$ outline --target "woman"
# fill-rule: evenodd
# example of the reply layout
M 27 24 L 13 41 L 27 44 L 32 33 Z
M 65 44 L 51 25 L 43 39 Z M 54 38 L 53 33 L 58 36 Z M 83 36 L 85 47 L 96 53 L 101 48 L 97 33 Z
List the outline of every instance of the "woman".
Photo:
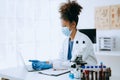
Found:
M 30 62 L 33 62 L 33 68 L 37 70 L 39 70 L 39 68 L 41 69 L 52 68 L 52 67 L 56 69 L 61 68 L 59 69 L 69 68 L 70 66 L 70 61 L 75 59 L 77 55 L 81 55 L 83 56 L 83 60 L 87 62 L 88 65 L 96 65 L 97 63 L 97 61 L 94 53 L 93 46 L 93 45 L 90 39 L 84 34 L 78 31 L 77 30 L 77 26 L 79 18 L 80 17 L 78 17 L 82 9 L 82 8 L 79 4 L 74 1 L 70 2 L 62 4 L 59 10 L 61 16 L 62 30 L 63 34 L 67 37 L 64 42 L 62 48 L 60 52 L 60 56 L 58 60 L 51 61 L 45 62 L 41 62 L 37 60 L 33 60 Z M 59 64 L 59 68 L 58 66 Z M 37 66 L 37 69 L 36 68 Z

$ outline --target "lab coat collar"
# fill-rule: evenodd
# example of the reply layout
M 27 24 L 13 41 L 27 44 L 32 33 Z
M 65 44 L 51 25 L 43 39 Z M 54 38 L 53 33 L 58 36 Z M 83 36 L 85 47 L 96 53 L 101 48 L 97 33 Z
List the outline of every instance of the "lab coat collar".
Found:
M 72 55 L 73 58 L 73 56 L 76 44 L 76 41 L 78 38 L 79 31 L 77 29 L 77 31 L 74 38 L 73 43 Z

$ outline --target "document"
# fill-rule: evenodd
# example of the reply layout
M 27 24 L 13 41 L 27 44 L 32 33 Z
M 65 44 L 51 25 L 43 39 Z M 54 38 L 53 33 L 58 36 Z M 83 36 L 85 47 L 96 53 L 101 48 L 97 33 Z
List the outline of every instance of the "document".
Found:
M 70 70 L 59 70 L 49 69 L 47 70 L 39 71 L 39 75 L 40 74 L 51 76 L 59 76 L 70 72 Z

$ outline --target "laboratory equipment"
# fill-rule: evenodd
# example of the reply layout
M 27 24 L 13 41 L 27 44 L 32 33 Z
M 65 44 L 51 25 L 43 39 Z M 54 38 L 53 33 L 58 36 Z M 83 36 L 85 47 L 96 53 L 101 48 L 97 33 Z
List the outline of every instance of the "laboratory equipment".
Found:
M 82 60 L 82 55 L 78 55 L 74 61 L 70 61 L 74 64 L 71 65 L 71 69 L 72 68 L 70 73 L 69 76 L 71 79 L 81 80 L 82 79 L 83 71 L 82 66 L 86 66 L 84 65 L 87 64 L 86 62 Z
M 87 66 L 81 66 L 81 68 L 78 69 L 82 71 L 80 73 L 73 72 L 69 74 L 69 76 L 71 79 L 73 79 L 73 80 L 110 80 L 110 77 L 111 77 L 111 68 L 106 66 L 106 65 L 104 65 L 101 61 L 100 65 L 95 65 L 93 66 L 94 65 L 90 66 L 90 65 L 87 65 Z M 79 76 L 77 76 L 77 79 L 75 75 L 77 74 L 77 75 L 79 75 Z M 74 65 L 75 66 L 75 65 Z M 79 78 L 78 78 L 79 77 Z

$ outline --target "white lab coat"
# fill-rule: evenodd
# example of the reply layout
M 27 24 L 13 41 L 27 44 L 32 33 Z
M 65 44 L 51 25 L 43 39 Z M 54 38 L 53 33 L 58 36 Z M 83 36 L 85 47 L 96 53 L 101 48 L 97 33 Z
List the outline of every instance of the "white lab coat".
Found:
M 77 55 L 82 55 L 83 59 L 83 60 L 87 62 L 87 65 L 96 65 L 97 64 L 97 60 L 95 55 L 94 52 L 93 45 L 91 41 L 88 37 L 89 36 L 87 36 L 84 34 L 78 31 L 77 30 L 73 43 L 74 41 L 73 45 L 72 54 L 72 59 L 70 60 L 74 60 L 75 59 Z M 63 41 L 62 49 L 60 51 L 59 55 L 59 59 L 54 61 L 53 62 L 53 68 L 57 68 L 56 69 L 58 68 L 63 69 L 61 68 L 66 68 L 70 67 L 71 64 L 70 61 L 67 60 L 68 52 L 68 48 L 69 38 L 66 38 L 64 42 Z M 83 40 L 85 43 L 86 44 L 83 44 Z

